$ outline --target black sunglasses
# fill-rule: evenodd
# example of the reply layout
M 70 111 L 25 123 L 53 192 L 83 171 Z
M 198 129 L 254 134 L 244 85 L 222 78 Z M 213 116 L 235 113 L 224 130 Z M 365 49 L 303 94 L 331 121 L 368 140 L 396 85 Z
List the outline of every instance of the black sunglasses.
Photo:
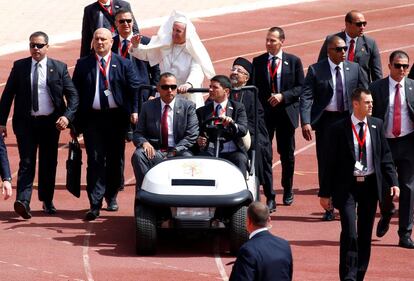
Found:
M 172 89 L 170 90 L 175 90 L 177 89 L 177 85 L 160 85 L 160 88 L 163 90 L 167 90 Z
M 132 19 L 120 19 L 119 22 L 120 24 L 124 24 L 126 22 L 127 23 L 131 23 L 132 21 Z
M 365 26 L 364 27 L 368 24 L 367 23 L 366 21 L 363 21 L 359 22 L 354 22 L 355 25 L 359 27 Z
M 36 47 L 37 49 L 41 49 L 48 44 L 44 43 L 30 43 L 29 46 L 30 44 L 30 48 L 34 48 Z
M 348 47 L 346 46 L 338 46 L 340 47 L 329 48 L 333 50 L 334 50 L 339 53 L 343 51 L 345 51 L 345 53 L 348 49 Z
M 406 70 L 407 69 L 409 68 L 409 64 L 405 64 L 395 63 L 393 64 L 394 66 L 394 68 L 399 69 L 402 67 L 402 68 Z

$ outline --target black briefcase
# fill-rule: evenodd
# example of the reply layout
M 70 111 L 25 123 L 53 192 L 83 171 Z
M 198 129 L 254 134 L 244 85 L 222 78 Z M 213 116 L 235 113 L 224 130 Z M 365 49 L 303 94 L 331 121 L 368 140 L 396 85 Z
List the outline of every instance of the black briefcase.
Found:
M 79 198 L 80 197 L 81 183 L 81 177 L 82 155 L 82 151 L 79 143 L 77 139 L 74 139 L 69 142 L 69 149 L 68 158 L 66 162 L 66 186 L 67 190 L 75 196 Z

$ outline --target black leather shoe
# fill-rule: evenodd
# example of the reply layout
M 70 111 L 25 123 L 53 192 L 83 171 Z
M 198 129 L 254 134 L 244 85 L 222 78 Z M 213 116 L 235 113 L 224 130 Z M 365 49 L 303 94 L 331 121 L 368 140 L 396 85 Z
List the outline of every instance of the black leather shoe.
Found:
M 96 219 L 100 214 L 99 209 L 94 208 L 90 209 L 86 214 L 85 219 L 87 221 L 92 221 Z
M 26 203 L 19 200 L 16 200 L 14 203 L 14 208 L 15 212 L 21 216 L 22 218 L 26 219 L 30 219 L 32 216 L 30 212 L 30 208 Z
M 330 221 L 334 220 L 335 216 L 334 214 L 334 210 L 325 210 L 325 213 L 322 218 L 323 221 Z
M 114 199 L 108 202 L 107 200 L 107 206 L 106 210 L 108 211 L 112 211 L 113 212 L 118 211 L 119 207 L 116 200 Z
M 290 191 L 283 194 L 283 203 L 285 206 L 289 206 L 293 203 L 294 199 L 294 195 L 292 191 Z
M 391 216 L 387 217 L 381 216 L 381 217 L 377 225 L 376 232 L 376 236 L 378 237 L 382 237 L 386 234 L 389 229 L 390 219 L 391 221 Z
M 399 246 L 403 248 L 412 249 L 414 249 L 414 243 L 410 237 L 406 237 L 408 238 L 400 238 L 399 242 Z
M 42 206 L 45 213 L 52 215 L 57 213 L 55 212 L 57 211 L 53 203 L 53 201 L 47 201 L 49 202 L 44 201 Z
M 266 204 L 268 208 L 270 213 L 275 212 L 276 210 L 276 204 L 274 199 L 269 199 L 271 200 L 267 200 Z

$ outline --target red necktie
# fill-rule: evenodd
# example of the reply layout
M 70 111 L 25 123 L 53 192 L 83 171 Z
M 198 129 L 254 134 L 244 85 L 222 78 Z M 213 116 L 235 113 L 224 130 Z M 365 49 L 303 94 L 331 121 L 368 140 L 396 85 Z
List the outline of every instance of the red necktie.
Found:
M 354 46 L 355 42 L 354 39 L 351 39 L 350 41 L 350 45 L 348 53 L 348 61 L 354 61 L 355 49 L 355 44 Z
M 167 150 L 168 148 L 168 112 L 170 107 L 167 103 L 164 107 L 164 108 L 161 120 L 161 133 L 162 147 L 161 149 Z
M 395 137 L 398 137 L 401 133 L 401 103 L 400 88 L 401 86 L 398 82 L 395 87 L 396 87 L 396 89 L 394 101 L 394 110 L 393 123 L 393 127 L 392 132 Z

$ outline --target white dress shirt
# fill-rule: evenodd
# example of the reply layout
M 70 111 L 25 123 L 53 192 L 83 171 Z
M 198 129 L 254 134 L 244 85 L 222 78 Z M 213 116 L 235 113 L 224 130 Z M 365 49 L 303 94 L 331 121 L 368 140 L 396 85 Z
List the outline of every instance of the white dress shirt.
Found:
M 38 68 L 38 98 L 39 110 L 35 113 L 32 108 L 31 113 L 32 116 L 45 116 L 49 115 L 53 113 L 55 109 L 49 92 L 50 92 L 49 88 L 47 85 L 47 57 L 39 61 Z M 31 75 L 30 73 L 31 81 L 31 85 L 33 85 L 33 74 L 35 67 L 36 61 L 32 58 Z
M 395 138 L 392 132 L 393 128 L 394 106 L 394 102 L 396 90 L 396 85 L 398 82 L 401 86 L 400 88 L 401 108 L 401 134 L 397 137 L 401 137 L 409 134 L 414 131 L 414 125 L 409 116 L 409 111 L 406 99 L 405 88 L 405 78 L 400 82 L 396 81 L 389 76 L 389 97 L 388 118 L 386 124 L 385 132 L 386 138 Z
M 345 42 L 348 47 L 348 49 L 346 53 L 346 58 L 348 58 L 348 56 L 350 49 L 350 44 L 352 39 L 354 40 L 354 57 L 355 59 L 356 51 L 356 46 L 358 38 L 358 36 L 354 38 L 352 38 L 348 35 L 345 31 L 346 38 L 346 42 Z
M 281 78 L 282 64 L 283 66 L 282 59 L 282 55 L 283 53 L 281 49 L 280 49 L 278 53 L 275 55 L 276 59 L 275 63 L 277 67 L 278 63 L 279 65 L 276 73 L 277 83 L 277 87 L 279 94 L 280 92 L 281 82 Z M 269 53 L 268 61 L 270 64 L 271 66 L 271 60 L 272 62 L 273 55 Z M 269 81 L 273 80 L 272 79 L 271 75 L 269 72 L 269 67 L 268 69 Z
M 250 232 L 249 239 L 251 239 L 257 234 L 264 231 L 268 231 L 268 228 L 267 227 L 263 227 L 263 228 L 256 229 L 256 230 L 251 233 Z
M 232 152 L 237 151 L 238 148 L 237 147 L 233 141 L 228 141 L 223 144 L 223 149 L 219 152 L 224 153 L 228 153 Z M 221 117 L 226 116 L 227 106 L 228 100 L 226 100 L 221 103 L 220 104 L 222 109 L 219 116 L 214 116 L 217 117 Z M 214 101 L 214 108 L 213 106 L 214 113 L 218 104 L 218 103 Z
M 99 86 L 100 64 L 101 56 L 96 56 L 98 57 L 98 61 L 96 63 L 96 85 L 95 94 L 93 102 L 92 108 L 96 110 L 100 110 L 101 109 L 100 100 L 100 95 L 99 90 L 100 90 Z M 108 90 L 112 90 L 109 82 L 110 80 L 110 71 L 111 65 L 108 65 L 108 60 L 110 56 L 111 52 L 110 52 L 105 56 L 103 57 L 105 61 L 107 66 L 106 69 L 106 78 L 108 82 Z M 118 107 L 114 99 L 112 92 L 107 96 L 108 100 L 109 108 L 116 108 Z
M 362 176 L 369 175 L 374 173 L 373 155 L 372 146 L 372 142 L 369 128 L 365 127 L 368 126 L 367 119 L 366 117 L 362 120 L 357 119 L 353 113 L 351 117 L 352 124 L 355 126 L 355 130 L 358 135 L 360 128 L 359 122 L 364 122 L 364 126 L 363 131 L 366 128 L 366 137 L 365 141 L 367 157 L 367 167 L 362 172 L 356 169 L 354 169 L 354 176 Z M 354 131 L 353 134 L 354 149 L 355 157 L 355 158 L 358 162 L 359 158 L 359 145 L 357 137 L 356 136 Z
M 344 91 L 343 95 L 345 108 L 343 109 L 347 110 L 348 108 L 348 101 L 346 97 L 346 88 L 344 74 L 344 66 L 343 62 L 342 62 L 337 65 L 332 62 L 330 58 L 328 58 L 333 85 L 333 95 L 329 103 L 325 109 L 327 111 L 339 111 L 337 106 L 336 85 L 336 66 L 339 66 L 342 79 L 343 91 Z

